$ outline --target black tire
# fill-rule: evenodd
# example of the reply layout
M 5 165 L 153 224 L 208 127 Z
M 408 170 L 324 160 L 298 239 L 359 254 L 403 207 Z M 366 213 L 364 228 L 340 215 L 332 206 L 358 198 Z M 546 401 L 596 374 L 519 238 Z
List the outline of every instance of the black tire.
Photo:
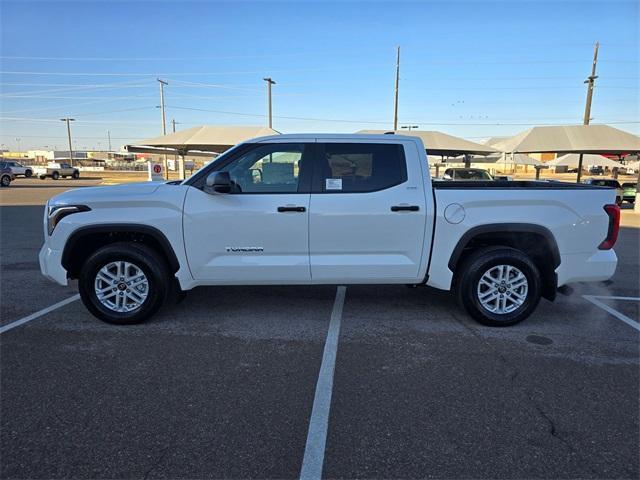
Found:
M 79 171 L 74 171 L 72 175 L 72 178 L 76 180 L 80 178 L 80 174 Z
M 132 242 L 123 242 L 108 245 L 97 250 L 87 259 L 81 269 L 79 277 L 79 292 L 82 300 L 87 309 L 96 317 L 108 323 L 123 325 L 140 323 L 150 318 L 159 310 L 171 289 L 169 271 L 165 261 L 156 251 L 145 245 Z M 138 308 L 129 312 L 118 312 L 109 308 L 101 303 L 95 291 L 94 285 L 99 271 L 107 264 L 118 261 L 124 261 L 132 263 L 142 270 L 148 281 L 148 288 L 147 297 Z
M 51 176 L 52 179 L 54 180 L 58 180 L 60 176 L 59 172 L 55 171 L 54 171 Z
M 46 175 L 39 175 L 39 179 L 41 180 L 45 180 L 46 179 Z
M 9 187 L 11 182 L 11 177 L 8 175 L 3 175 L 0 180 L 0 186 L 5 187 Z
M 31 170 L 26 170 L 25 173 L 25 178 L 29 178 L 32 177 L 33 173 L 33 171 Z
M 470 315 L 480 323 L 488 326 L 501 327 L 514 325 L 526 319 L 534 311 L 538 304 L 541 296 L 541 279 L 539 270 L 529 256 L 518 250 L 507 247 L 487 247 L 471 254 L 464 262 L 458 271 L 456 277 L 456 291 L 459 303 Z M 495 313 L 484 307 L 480 301 L 478 291 L 481 277 L 492 268 L 501 265 L 516 267 L 527 279 L 527 290 L 524 302 L 513 310 L 505 313 Z M 511 293 L 503 292 L 502 294 L 510 298 Z

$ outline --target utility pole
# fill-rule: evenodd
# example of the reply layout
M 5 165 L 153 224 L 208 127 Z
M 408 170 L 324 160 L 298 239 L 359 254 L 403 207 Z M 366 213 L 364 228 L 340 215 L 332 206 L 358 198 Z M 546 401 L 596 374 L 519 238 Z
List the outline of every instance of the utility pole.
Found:
M 162 134 L 166 136 L 166 123 L 165 116 L 164 93 L 164 86 L 169 84 L 169 83 L 158 78 L 157 79 L 158 83 L 159 81 L 160 89 L 160 104 L 161 114 L 162 130 Z
M 176 131 L 176 125 L 178 122 L 177 123 L 175 119 L 173 119 L 171 120 L 172 128 L 172 132 L 175 133 Z
M 161 111 L 162 133 L 164 135 L 166 135 L 166 119 L 165 115 L 164 92 L 164 86 L 169 83 L 158 78 L 157 78 L 160 88 L 160 107 Z M 167 169 L 168 164 L 166 155 L 164 155 L 164 163 L 165 179 L 168 180 L 168 167 Z
M 591 74 L 584 82 L 587 86 L 587 95 L 584 116 L 583 121 L 583 125 L 589 125 L 591 117 L 591 110 L 594 87 L 595 87 L 595 81 L 598 77 L 596 73 L 597 60 L 599 47 L 599 42 L 595 43 Z M 582 174 L 583 154 L 581 153 L 579 157 L 579 160 L 577 176 L 577 183 L 580 183 Z
M 110 131 L 106 132 L 108 133 L 108 147 L 110 153 L 112 149 L 111 141 L 110 132 Z
M 68 118 L 64 118 L 60 119 L 61 121 L 66 122 L 67 128 L 68 137 L 69 149 L 70 161 L 70 165 L 73 166 L 73 153 L 72 142 L 71 137 L 70 122 L 75 121 L 75 119 L 67 117 Z
M 395 132 L 398 128 L 398 97 L 399 83 L 400 61 L 400 46 L 398 46 L 397 49 L 396 73 L 395 84 L 395 90 L 394 113 L 394 119 L 393 128 Z
M 272 85 L 276 84 L 277 83 L 271 79 L 273 78 L 269 77 L 263 78 L 263 80 L 267 82 L 268 102 L 268 127 L 272 129 Z

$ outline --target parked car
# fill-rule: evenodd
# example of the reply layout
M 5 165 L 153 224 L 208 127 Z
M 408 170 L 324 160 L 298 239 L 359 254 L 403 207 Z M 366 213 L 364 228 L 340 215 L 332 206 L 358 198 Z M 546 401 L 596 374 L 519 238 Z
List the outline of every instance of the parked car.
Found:
M 25 166 L 19 162 L 13 161 L 4 161 L 10 169 L 11 167 L 12 173 L 16 176 L 23 176 L 27 179 L 33 175 L 33 170 L 31 167 Z
M 0 187 L 8 187 L 12 181 L 16 178 L 11 169 L 3 160 L 0 164 Z
M 621 205 L 623 200 L 623 190 L 621 185 L 618 180 L 612 179 L 585 179 L 583 183 L 596 186 L 613 188 L 616 192 L 616 196 L 615 200 L 618 205 Z
M 49 162 L 46 169 L 36 169 L 36 172 L 41 180 L 49 177 L 54 180 L 58 180 L 60 178 L 65 178 L 70 177 L 74 179 L 80 179 L 80 173 L 79 169 L 73 167 L 69 164 L 65 163 Z
M 472 168 L 449 168 L 444 171 L 443 180 L 465 181 L 470 180 L 493 180 L 493 178 L 488 171 L 482 169 Z
M 425 284 L 441 290 L 453 290 L 470 316 L 487 325 L 508 326 L 526 319 L 534 310 L 542 297 L 553 301 L 557 288 L 574 282 L 603 281 L 614 275 L 618 258 L 612 249 L 618 236 L 620 210 L 610 189 L 583 184 L 524 181 L 431 181 L 425 149 L 420 138 L 396 135 L 296 135 L 266 136 L 237 145 L 185 181 L 177 184 L 161 183 L 135 184 L 70 190 L 47 201 L 44 216 L 45 242 L 39 254 L 40 271 L 47 277 L 63 285 L 76 278 L 84 306 L 99 319 L 116 324 L 137 323 L 151 317 L 174 292 L 182 292 L 201 285 L 386 284 Z
M 633 182 L 626 182 L 621 185 L 623 191 L 622 196 L 622 200 L 632 204 L 636 203 L 635 202 L 636 195 L 637 189 L 637 183 Z
M 601 166 L 593 166 L 589 168 L 589 174 L 592 175 L 604 175 L 605 171 L 603 167 Z

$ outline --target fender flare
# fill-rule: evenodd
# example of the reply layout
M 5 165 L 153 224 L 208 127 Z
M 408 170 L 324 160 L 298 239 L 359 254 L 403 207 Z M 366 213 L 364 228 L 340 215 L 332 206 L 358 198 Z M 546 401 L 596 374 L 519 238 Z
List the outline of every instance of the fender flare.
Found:
M 479 235 L 497 233 L 495 234 L 508 233 L 533 233 L 542 236 L 545 240 L 552 256 L 554 270 L 561 264 L 561 258 L 555 237 L 549 229 L 540 225 L 524 223 L 498 223 L 496 224 L 487 224 L 474 227 L 466 231 L 459 240 L 451 255 L 448 264 L 449 269 L 454 272 L 464 250 L 474 238 Z
M 71 264 L 74 248 L 78 241 L 87 236 L 96 234 L 123 233 L 135 233 L 147 235 L 153 238 L 160 246 L 168 262 L 172 272 L 179 271 L 180 264 L 173 248 L 166 236 L 158 229 L 148 225 L 124 223 L 111 223 L 109 224 L 89 225 L 78 228 L 70 235 L 65 244 L 61 260 L 62 266 L 68 270 L 68 266 Z

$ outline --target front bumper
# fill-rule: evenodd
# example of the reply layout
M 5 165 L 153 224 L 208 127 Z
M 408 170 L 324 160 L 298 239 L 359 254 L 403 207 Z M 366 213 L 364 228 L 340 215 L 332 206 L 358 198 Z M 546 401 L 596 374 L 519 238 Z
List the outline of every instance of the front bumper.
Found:
M 39 253 L 39 262 L 41 273 L 47 278 L 61 285 L 65 286 L 68 284 L 67 275 L 67 271 L 63 268 L 61 263 L 62 257 L 62 252 L 60 251 L 51 249 L 45 243 Z

